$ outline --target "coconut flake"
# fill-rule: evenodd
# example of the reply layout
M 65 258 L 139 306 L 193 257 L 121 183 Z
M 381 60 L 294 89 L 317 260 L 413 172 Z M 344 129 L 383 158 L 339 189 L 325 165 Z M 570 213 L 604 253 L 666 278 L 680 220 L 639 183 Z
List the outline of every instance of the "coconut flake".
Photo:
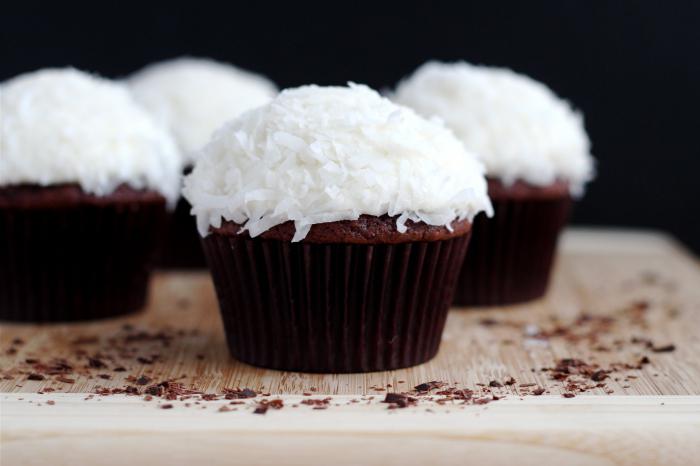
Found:
M 31 183 L 46 185 L 66 183 L 78 183 L 84 191 L 98 195 L 109 195 L 118 185 L 126 183 L 137 189 L 152 189 L 160 192 L 173 204 L 179 195 L 181 167 L 179 154 L 173 140 L 132 98 L 124 85 L 73 69 L 47 69 L 21 75 L 0 84 L 0 185 Z
M 407 220 L 451 227 L 452 220 L 472 217 L 481 211 L 491 212 L 482 165 L 443 125 L 420 117 L 411 110 L 394 104 L 367 87 L 350 83 L 349 87 L 330 87 L 308 86 L 284 91 L 269 104 L 244 114 L 220 128 L 198 156 L 193 172 L 186 178 L 183 193 L 193 206 L 200 234 L 207 235 L 212 219 L 235 221 L 254 237 L 285 221 L 294 221 L 296 230 L 293 241 L 303 240 L 312 225 L 341 220 L 356 220 L 361 214 L 398 216 L 396 224 L 398 232 L 405 232 Z M 228 200 L 224 207 L 221 199 Z
M 415 71 L 411 76 L 400 82 L 393 97 L 396 102 L 411 107 L 423 115 L 443 120 L 465 144 L 469 150 L 474 151 L 485 165 L 487 174 L 510 184 L 519 179 L 534 185 L 548 185 L 559 179 L 568 180 L 572 194 L 580 195 L 586 182 L 594 177 L 594 160 L 590 154 L 590 143 L 584 127 L 582 114 L 572 109 L 569 103 L 557 97 L 547 86 L 526 76 L 507 69 L 472 65 L 464 62 L 452 63 L 428 62 Z
M 196 153 L 210 138 L 213 132 L 225 122 L 251 109 L 270 101 L 277 93 L 276 85 L 262 76 L 240 69 L 228 64 L 202 58 L 179 58 L 150 65 L 130 77 L 127 81 L 136 99 L 160 122 L 172 131 L 180 147 L 184 163 L 191 163 Z M 246 148 L 246 141 L 242 140 L 241 146 Z

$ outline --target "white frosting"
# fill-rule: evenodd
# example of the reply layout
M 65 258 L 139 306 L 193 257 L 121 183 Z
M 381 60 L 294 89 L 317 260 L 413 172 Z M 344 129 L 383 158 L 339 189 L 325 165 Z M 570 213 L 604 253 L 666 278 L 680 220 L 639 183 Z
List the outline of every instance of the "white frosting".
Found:
M 440 117 L 468 147 L 479 156 L 486 166 L 487 174 L 500 179 L 507 185 L 519 179 L 535 185 L 549 185 L 559 178 L 569 181 L 572 193 L 581 194 L 584 183 L 593 178 L 594 161 L 590 154 L 590 143 L 585 131 L 581 114 L 573 110 L 567 102 L 557 97 L 547 86 L 528 77 L 506 69 L 472 65 L 464 62 L 450 63 L 428 62 L 399 84 L 393 97 L 396 102 L 413 108 L 421 114 Z
M 167 131 L 156 124 L 150 116 L 134 102 L 126 86 L 73 69 L 44 69 L 18 76 L 0 85 L 0 185 L 27 183 L 46 185 L 66 183 L 78 183 L 84 191 L 98 195 L 107 195 L 124 182 L 137 189 L 147 188 L 159 191 L 171 201 L 177 200 L 181 168 L 177 148 Z
M 277 89 L 272 82 L 261 76 L 238 69 L 230 65 L 206 59 L 181 58 L 151 65 L 132 76 L 128 82 L 137 100 L 161 122 L 170 128 L 178 143 L 186 162 L 192 162 L 194 151 L 201 148 L 209 139 L 213 132 L 229 120 L 248 110 L 269 102 L 277 94 Z
M 422 221 L 428 224 L 450 226 L 453 220 L 472 217 L 480 211 L 492 212 L 482 166 L 443 125 L 421 118 L 412 110 L 394 104 L 366 86 L 352 84 L 348 87 L 307 86 L 285 90 L 269 104 L 246 113 L 219 129 L 203 149 L 192 173 L 185 178 L 184 195 L 193 206 L 201 234 L 206 236 L 209 226 L 219 227 L 223 219 L 243 224 L 252 237 L 288 220 L 294 221 L 296 230 L 293 242 L 303 239 L 313 224 L 343 220 L 357 220 L 361 214 L 398 216 L 397 230 L 404 233 L 406 220 Z

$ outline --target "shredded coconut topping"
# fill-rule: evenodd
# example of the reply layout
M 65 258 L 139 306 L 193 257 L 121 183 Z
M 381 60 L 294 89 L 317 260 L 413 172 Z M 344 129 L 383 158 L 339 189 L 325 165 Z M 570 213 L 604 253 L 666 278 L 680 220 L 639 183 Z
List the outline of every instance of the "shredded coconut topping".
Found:
M 73 69 L 67 68 L 42 70 L 18 76 L 0 85 L 0 185 L 28 183 L 44 185 L 67 183 L 78 183 L 84 191 L 98 195 L 109 195 L 118 185 L 126 183 L 137 189 L 151 189 L 159 191 L 172 203 L 177 199 L 181 169 L 176 146 L 166 130 L 157 125 L 148 114 L 137 105 L 123 85 Z
M 478 155 L 486 167 L 487 175 L 498 178 L 508 185 L 518 179 L 534 185 L 549 185 L 559 178 L 568 181 L 573 194 L 581 194 L 585 183 L 594 177 L 594 161 L 590 154 L 590 143 L 584 128 L 582 115 L 574 110 L 567 102 L 557 97 L 547 86 L 526 76 L 507 69 L 472 65 L 464 62 L 452 63 L 428 62 L 399 84 L 393 97 L 396 102 L 411 107 L 423 115 L 440 117 L 468 147 Z
M 199 58 L 181 58 L 150 65 L 132 76 L 128 82 L 136 99 L 163 124 L 170 128 L 178 143 L 186 163 L 193 162 L 194 152 L 202 147 L 209 139 L 213 132 L 229 120 L 246 111 L 269 102 L 277 93 L 276 86 L 266 78 L 234 67 L 227 64 Z
M 219 227 L 223 219 L 241 224 L 254 237 L 283 222 L 294 221 L 296 231 L 293 241 L 302 240 L 314 224 L 344 220 L 357 220 L 361 214 L 397 216 L 398 232 L 406 232 L 406 220 L 449 227 L 455 219 L 471 218 L 481 210 L 491 214 L 482 164 L 440 123 L 424 119 L 411 110 L 394 104 L 366 86 L 351 84 L 347 87 L 320 87 L 315 85 L 285 90 L 271 103 L 246 113 L 219 129 L 201 152 L 193 171 L 185 180 L 184 195 L 192 205 L 200 233 L 206 235 L 210 226 Z

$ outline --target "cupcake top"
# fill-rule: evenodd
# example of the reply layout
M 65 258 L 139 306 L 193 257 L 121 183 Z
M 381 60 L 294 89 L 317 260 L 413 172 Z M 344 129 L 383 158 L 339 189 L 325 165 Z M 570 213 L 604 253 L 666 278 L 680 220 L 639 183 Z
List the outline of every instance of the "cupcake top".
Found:
M 269 102 L 277 93 L 276 86 L 266 78 L 234 67 L 230 65 L 207 59 L 191 58 L 180 58 L 151 65 L 131 76 L 128 82 L 136 99 L 161 122 L 170 128 L 176 139 L 186 163 L 191 163 L 196 150 L 202 147 L 222 124 L 248 110 Z
M 396 102 L 413 108 L 423 115 L 440 117 L 469 148 L 476 153 L 486 166 L 487 176 L 497 178 L 507 185 L 519 180 L 538 186 L 548 185 L 559 179 L 568 182 L 573 195 L 581 194 L 585 183 L 594 177 L 594 161 L 590 153 L 590 143 L 584 128 L 582 116 L 565 101 L 557 97 L 547 86 L 526 76 L 507 69 L 472 65 L 464 62 L 448 63 L 428 62 L 399 84 L 394 95 Z
M 111 194 L 120 184 L 127 184 L 134 188 L 159 191 L 171 202 L 177 199 L 181 168 L 176 146 L 165 129 L 156 124 L 150 116 L 134 102 L 126 86 L 73 69 L 67 68 L 42 70 L 21 75 L 0 84 L 0 185 L 35 184 L 44 186 L 77 182 L 85 192 L 101 196 Z
M 246 113 L 222 127 L 202 150 L 192 173 L 185 178 L 184 195 L 193 206 L 201 235 L 206 235 L 210 227 L 219 228 L 223 220 L 236 222 L 253 237 L 287 221 L 294 221 L 295 231 L 292 241 L 303 240 L 312 225 L 343 220 L 357 220 L 362 214 L 398 216 L 395 226 L 399 232 L 406 232 L 406 220 L 449 227 L 455 219 L 471 218 L 480 211 L 491 212 L 482 165 L 443 125 L 420 117 L 410 109 L 396 105 L 366 86 L 351 84 L 347 87 L 320 87 L 314 85 L 285 90 L 269 104 Z

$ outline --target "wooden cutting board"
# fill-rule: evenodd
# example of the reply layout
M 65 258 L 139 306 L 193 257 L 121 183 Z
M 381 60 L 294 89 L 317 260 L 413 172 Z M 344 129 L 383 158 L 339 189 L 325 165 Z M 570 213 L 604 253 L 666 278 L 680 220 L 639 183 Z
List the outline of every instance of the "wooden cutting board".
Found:
M 564 235 L 549 294 L 542 300 L 522 305 L 489 309 L 451 310 L 439 355 L 429 363 L 410 369 L 368 374 L 315 375 L 257 369 L 235 361 L 228 355 L 211 282 L 206 273 L 159 273 L 154 277 L 149 308 L 141 314 L 97 323 L 44 326 L 3 324 L 0 328 L 0 423 L 0 458 L 2 465 L 153 464 L 426 464 L 698 464 L 700 460 L 700 263 L 673 240 L 659 233 L 603 230 L 570 230 Z M 271 409 L 264 415 L 252 414 L 261 397 L 233 405 L 222 397 L 214 401 L 145 399 L 143 395 L 93 395 L 131 385 L 142 388 L 162 380 L 174 380 L 203 392 L 221 394 L 225 388 L 249 388 L 284 402 L 284 409 Z M 406 392 L 427 381 L 441 381 L 452 387 L 472 389 L 483 396 L 502 398 L 484 405 L 434 402 L 439 396 L 421 398 L 416 406 L 396 410 L 381 402 L 388 392 Z M 554 379 L 552 369 L 561 358 L 576 358 L 604 369 L 613 369 L 601 385 L 581 392 Z M 72 367 L 64 374 L 45 374 L 58 358 Z M 300 403 L 329 397 L 322 410 Z M 503 382 L 512 376 L 516 384 L 488 388 L 490 381 Z M 39 368 L 44 380 L 27 380 Z M 533 396 L 533 386 L 547 389 L 542 396 Z

